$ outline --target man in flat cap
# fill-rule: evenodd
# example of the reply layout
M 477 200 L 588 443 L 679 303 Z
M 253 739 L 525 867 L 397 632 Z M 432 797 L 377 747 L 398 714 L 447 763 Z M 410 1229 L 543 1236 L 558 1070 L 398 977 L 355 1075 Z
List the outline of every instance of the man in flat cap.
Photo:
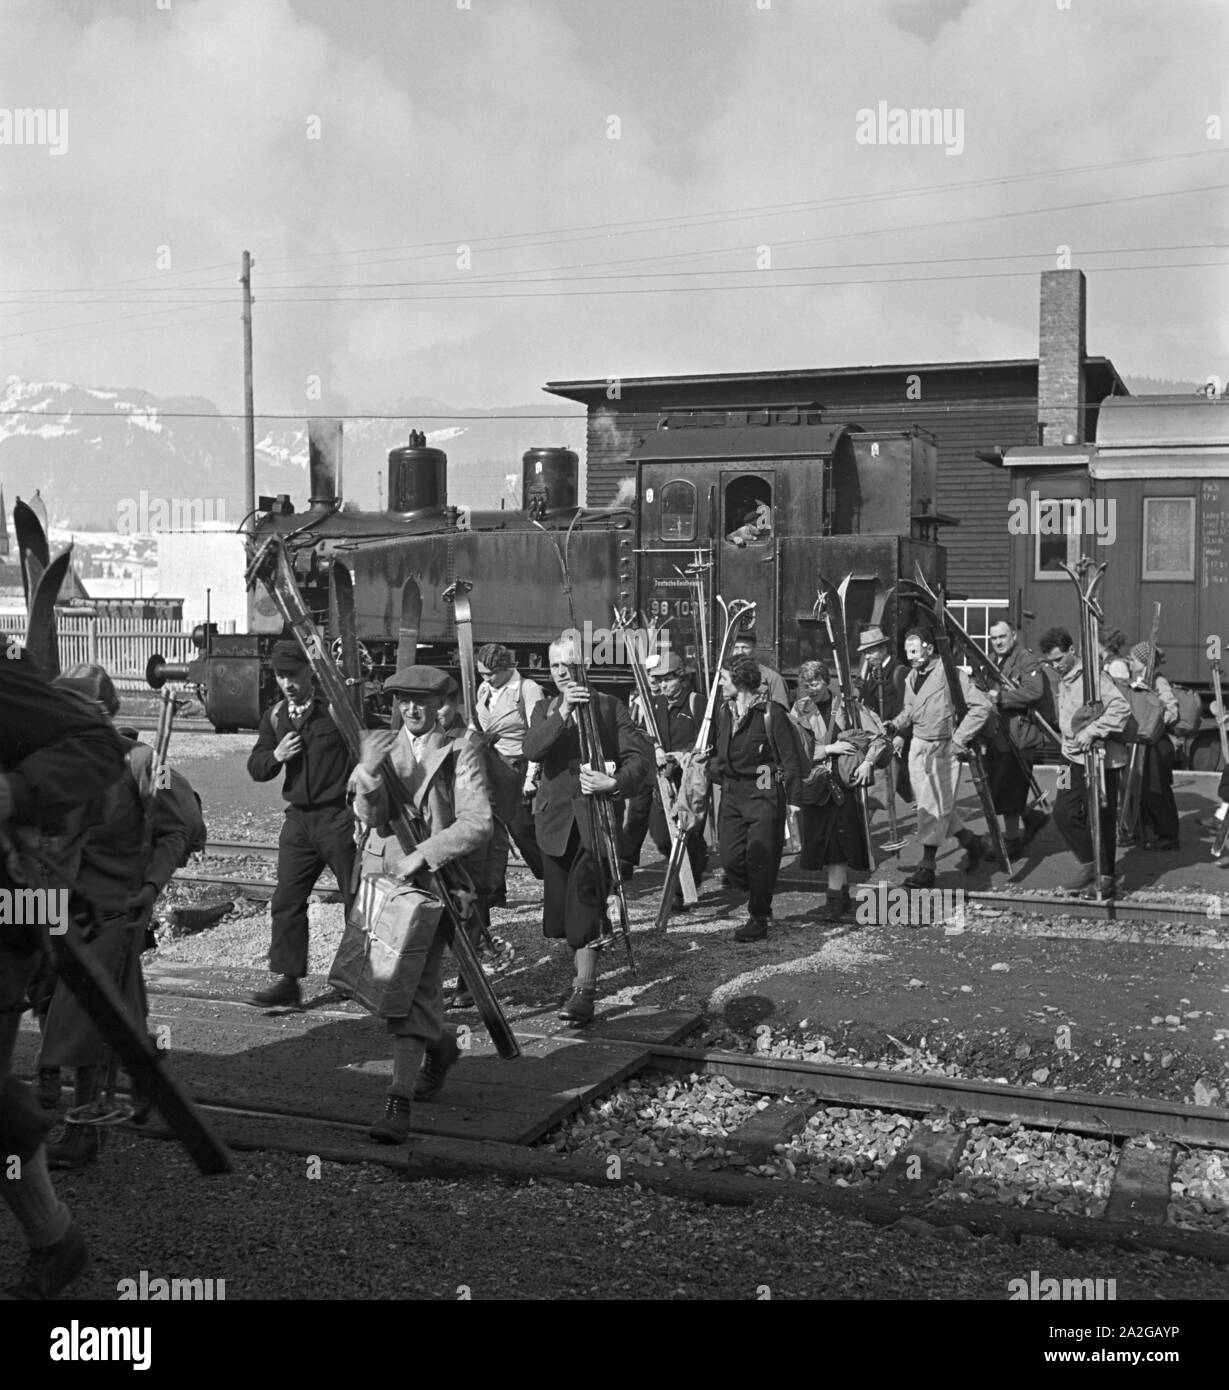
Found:
M 261 1008 L 301 1007 L 300 981 L 308 972 L 308 898 L 326 865 L 336 876 L 347 916 L 353 900 L 354 822 L 346 792 L 354 762 L 322 696 L 318 694 L 309 663 L 296 641 L 278 641 L 272 652 L 272 668 L 283 698 L 263 715 L 256 744 L 246 766 L 254 781 L 271 781 L 285 768 L 282 794 L 287 804 L 279 842 L 277 884 L 271 906 L 272 926 L 269 966 L 278 977 L 269 988 L 254 993 L 247 1001 Z
M 401 720 L 400 732 L 372 731 L 364 736 L 362 758 L 351 779 L 356 816 L 372 831 L 364 846 L 363 875 L 389 875 L 407 880 L 425 869 L 436 871 L 457 860 L 480 876 L 492 831 L 491 806 L 479 752 L 462 726 L 446 732 L 437 721 L 451 682 L 446 672 L 430 666 L 411 666 L 398 671 L 383 687 L 396 700 Z M 416 981 L 407 978 L 405 960 L 398 976 L 402 992 L 413 991 L 409 1014 L 384 1019 L 393 1039 L 393 1075 L 383 1116 L 369 1129 L 372 1138 L 385 1143 L 398 1143 L 409 1135 L 411 1100 L 428 1101 L 438 1093 L 460 1052 L 455 1033 L 443 1024 L 442 959 L 445 938 L 437 925 L 407 968 L 421 968 Z M 412 853 L 404 856 L 391 824 L 394 809 L 378 769 L 387 756 L 400 776 L 428 833 Z
M 767 698 L 779 704 L 788 712 L 791 706 L 785 681 L 778 671 L 759 662 L 756 652 L 757 639 L 754 628 L 745 628 L 735 637 L 731 650 L 734 657 L 742 656 L 756 660 L 761 674 L 761 689 L 766 693 Z

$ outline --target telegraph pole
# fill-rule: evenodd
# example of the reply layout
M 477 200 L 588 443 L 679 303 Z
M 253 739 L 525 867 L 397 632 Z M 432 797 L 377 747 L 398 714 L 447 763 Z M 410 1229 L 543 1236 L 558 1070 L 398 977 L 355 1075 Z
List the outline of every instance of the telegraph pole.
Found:
M 244 529 L 249 534 L 254 533 L 256 500 L 255 480 L 252 319 L 251 270 L 252 262 L 250 254 L 246 249 L 243 253 L 240 280 L 243 294 L 244 383 L 245 429 L 245 514 Z

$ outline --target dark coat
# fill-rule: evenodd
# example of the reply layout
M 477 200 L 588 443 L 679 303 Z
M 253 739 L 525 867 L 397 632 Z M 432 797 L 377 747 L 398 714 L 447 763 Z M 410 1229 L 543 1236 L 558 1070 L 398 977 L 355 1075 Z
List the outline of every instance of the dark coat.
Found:
M 542 767 L 533 809 L 538 842 L 545 855 L 562 856 L 566 852 L 573 825 L 578 826 L 582 844 L 592 848 L 584 795 L 580 789 L 580 751 L 575 712 L 566 726 L 559 714 L 560 696 L 538 703 L 532 711 L 530 728 L 524 740 L 524 754 Z M 625 799 L 649 778 L 650 770 L 639 750 L 639 738 L 626 707 L 615 698 L 593 691 L 593 701 L 605 762 L 613 765 L 617 797 Z
M 724 699 L 718 707 L 716 740 L 710 775 L 712 780 L 720 782 L 731 776 L 749 776 L 754 767 L 763 766 L 773 769 L 775 783 L 783 783 L 789 804 L 798 805 L 801 799 L 801 783 L 805 773 L 800 760 L 797 740 L 791 728 L 788 712 L 761 689 L 758 699 L 736 723 L 734 716 L 735 705 Z
M 249 774 L 256 781 L 271 781 L 285 768 L 282 795 L 291 806 L 305 810 L 344 803 L 354 762 L 323 698 L 317 695 L 305 717 L 295 725 L 284 698 L 262 716 L 257 741 L 249 757 L 247 766 Z M 302 751 L 283 764 L 274 757 L 274 751 L 281 740 L 293 728 L 302 738 Z

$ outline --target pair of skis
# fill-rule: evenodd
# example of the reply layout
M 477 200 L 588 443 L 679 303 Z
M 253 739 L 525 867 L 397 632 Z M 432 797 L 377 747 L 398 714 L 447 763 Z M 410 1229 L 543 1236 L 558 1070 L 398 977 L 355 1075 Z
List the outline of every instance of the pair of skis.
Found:
M 1000 670 L 980 648 L 962 625 L 944 606 L 944 616 L 947 633 L 954 647 L 972 669 L 975 679 L 984 691 L 988 685 L 1019 691 L 1021 684 Z M 1032 795 L 1032 804 L 1048 813 L 1051 808 L 1049 798 L 1037 781 L 1031 766 L 1011 737 L 1003 714 L 996 709 L 994 717 L 998 720 L 1009 751 L 1023 776 L 1028 781 Z M 911 599 L 933 615 L 936 594 L 918 566 L 916 581 L 906 581 L 904 590 Z M 1049 725 L 1036 710 L 1029 710 L 1031 716 L 1053 742 L 1061 745 L 1061 735 Z
M 1082 683 L 1085 707 L 1100 705 L 1100 659 L 1099 632 L 1104 616 L 1097 594 L 1107 567 L 1105 561 L 1096 567 L 1088 557 L 1082 557 L 1074 567 L 1065 562 L 1059 563 L 1075 586 L 1080 605 Z M 1095 881 L 1095 894 L 1098 901 L 1103 900 L 1103 880 L 1106 868 L 1102 836 L 1103 801 L 1105 797 L 1102 750 L 1097 740 L 1089 744 L 1084 756 L 1087 821 L 1091 835 Z
M 1229 767 L 1229 715 L 1225 709 L 1221 662 L 1217 656 L 1211 660 L 1213 690 L 1218 712 L 1216 718 L 1222 754 L 1222 768 Z M 1229 812 L 1213 837 L 1212 855 L 1218 858 L 1223 854 L 1229 841 Z
M 362 759 L 363 725 L 353 701 L 350 686 L 329 655 L 320 634 L 301 597 L 284 540 L 275 534 L 262 544 L 249 564 L 246 576 L 248 587 L 262 581 L 279 612 L 301 645 L 321 691 L 328 702 L 335 723 L 355 763 Z M 438 871 L 423 870 L 443 907 L 450 944 L 498 1053 L 507 1060 L 520 1056 L 521 1048 L 498 1002 L 465 929 L 474 887 L 461 865 L 453 863 Z M 378 771 L 393 807 L 392 828 L 403 853 L 409 856 L 425 836 L 425 828 L 414 810 L 412 797 L 388 758 L 384 759 Z
M 696 736 L 691 757 L 693 765 L 708 756 L 712 739 L 712 731 L 717 699 L 720 692 L 720 673 L 727 665 L 731 649 L 741 627 L 754 619 L 756 604 L 745 600 L 736 599 L 727 604 L 719 594 L 715 599 L 725 619 L 725 629 L 717 660 L 714 666 L 701 724 Z M 682 835 L 673 844 L 656 920 L 657 930 L 665 930 L 671 913 L 674 896 L 679 883 L 686 850 L 686 836 Z
M 1142 785 L 1148 749 L 1142 742 L 1131 745 L 1117 826 L 1118 844 L 1129 844 L 1137 833 L 1142 801 Z M 1144 688 L 1151 691 L 1155 675 L 1157 646 L 1162 605 L 1155 601 L 1149 639 L 1150 655 L 1144 678 Z
M 846 618 L 846 604 L 848 589 L 853 577 L 850 573 L 837 587 L 822 575 L 818 577 L 818 593 L 814 613 L 824 622 L 836 667 L 839 687 L 849 729 L 865 730 L 869 721 L 854 684 L 849 654 Z M 869 867 L 872 871 L 877 867 L 871 828 L 870 785 L 853 788 L 865 841 Z M 887 788 L 891 842 L 883 847 L 889 853 L 897 853 L 907 842 L 898 839 L 894 808 L 895 786 Z M 833 730 L 839 739 L 839 730 Z
M 687 833 L 678 823 L 677 795 L 667 769 L 655 763 L 654 773 L 671 841 L 668 865 L 678 857 L 678 879 L 684 903 L 692 906 L 698 899 L 697 888 L 685 844 Z M 645 655 L 637 638 L 637 630 L 629 611 L 615 609 L 614 616 L 616 630 L 626 634 L 631 668 L 645 728 L 656 750 L 671 751 L 665 747 L 661 730 L 658 726 L 649 675 L 645 665 Z M 650 650 L 656 643 L 649 642 Z
M 623 940 L 629 971 L 635 970 L 625 886 L 621 866 L 618 823 L 614 804 L 608 794 L 582 796 L 590 838 L 599 898 L 605 900 L 605 919 L 612 937 L 617 933 Z M 579 661 L 570 664 L 571 679 L 588 693 L 589 699 L 575 708 L 582 767 L 602 775 L 606 773 L 605 760 L 592 690 L 585 665 L 583 652 L 578 652 Z M 534 519 L 531 523 L 546 536 L 555 552 L 560 567 L 563 593 L 568 604 L 570 632 L 578 634 L 569 561 L 570 544 L 574 528 L 585 513 L 578 511 L 569 525 L 562 549 L 550 531 Z
M 954 620 L 948 615 L 943 589 L 931 589 L 919 572 L 920 582 L 908 596 L 932 618 L 932 640 L 944 672 L 951 705 L 953 726 L 958 727 L 968 714 L 968 707 L 954 659 L 951 633 Z M 966 759 L 986 824 L 994 856 L 1010 878 L 1015 871 L 1010 858 L 994 804 L 982 750 L 977 741 L 972 741 L 967 748 Z
M 18 501 L 14 508 L 13 519 L 27 609 L 27 631 L 24 645 L 29 656 L 49 679 L 58 676 L 61 671 L 55 613 L 55 607 L 61 588 L 71 572 L 72 546 L 51 560 L 47 537 L 39 517 L 26 503 Z

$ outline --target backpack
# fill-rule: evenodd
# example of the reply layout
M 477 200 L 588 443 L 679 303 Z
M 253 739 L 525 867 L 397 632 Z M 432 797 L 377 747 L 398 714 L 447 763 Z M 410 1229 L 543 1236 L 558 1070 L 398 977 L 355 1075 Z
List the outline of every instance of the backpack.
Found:
M 1149 745 L 1155 745 L 1165 733 L 1164 704 L 1154 691 L 1137 689 L 1111 676 L 1115 684 L 1130 706 L 1132 718 L 1122 736 L 1125 742 Z
M 164 769 L 166 776 L 166 783 L 163 787 L 154 789 L 154 795 L 167 795 L 172 801 L 176 811 L 188 830 L 188 841 L 177 867 L 184 867 L 194 853 L 203 853 L 207 844 L 207 829 L 200 797 L 184 774 L 168 766 Z M 125 778 L 136 797 L 141 800 L 139 785 L 130 763 L 125 761 Z M 144 743 L 137 747 L 149 748 Z
M 1169 731 L 1180 738 L 1188 738 L 1198 733 L 1201 726 L 1203 715 L 1202 703 L 1197 692 L 1186 687 L 1171 683 L 1171 688 L 1178 705 L 1178 719 Z

